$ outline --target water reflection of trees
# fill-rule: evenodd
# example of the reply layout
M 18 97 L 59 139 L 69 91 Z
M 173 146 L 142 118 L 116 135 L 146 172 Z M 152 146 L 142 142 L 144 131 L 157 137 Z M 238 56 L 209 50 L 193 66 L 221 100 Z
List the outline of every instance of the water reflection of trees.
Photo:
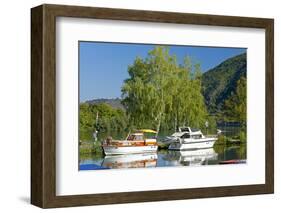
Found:
M 221 160 L 241 159 L 247 159 L 247 148 L 246 144 L 242 144 L 238 145 L 216 145 L 214 146 L 214 150 L 221 156 Z

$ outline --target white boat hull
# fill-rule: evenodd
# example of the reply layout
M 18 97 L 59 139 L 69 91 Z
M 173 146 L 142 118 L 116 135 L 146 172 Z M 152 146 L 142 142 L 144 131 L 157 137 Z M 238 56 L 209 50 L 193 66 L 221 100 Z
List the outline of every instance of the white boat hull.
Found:
M 205 138 L 203 139 L 197 139 L 193 141 L 185 141 L 175 142 L 170 144 L 169 147 L 170 150 L 182 150 L 199 149 L 211 148 L 213 147 L 215 142 L 218 139 L 214 138 Z
M 103 146 L 103 148 L 105 155 L 114 155 L 129 154 L 146 153 L 153 153 L 157 152 L 158 146 L 152 145 L 151 146 L 147 145 L 145 146 Z

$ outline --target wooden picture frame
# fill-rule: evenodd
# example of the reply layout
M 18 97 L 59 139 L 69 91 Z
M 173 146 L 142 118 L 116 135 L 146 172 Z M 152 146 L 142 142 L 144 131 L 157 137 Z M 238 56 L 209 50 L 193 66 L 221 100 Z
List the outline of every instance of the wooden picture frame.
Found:
M 274 193 L 274 23 L 273 19 L 256 18 L 193 14 L 149 11 L 118 9 L 85 7 L 75 6 L 51 5 L 42 5 L 31 9 L 31 126 L 31 204 L 44 208 L 107 204 L 140 202 L 157 201 L 228 196 L 261 194 Z M 118 20 L 169 23 L 203 25 L 256 28 L 265 29 L 266 39 L 266 59 L 266 119 L 265 123 L 266 129 L 266 145 L 265 154 L 266 152 L 265 184 L 200 188 L 163 190 L 153 191 L 144 191 L 112 193 L 60 196 L 56 196 L 56 66 L 56 17 L 88 18 Z

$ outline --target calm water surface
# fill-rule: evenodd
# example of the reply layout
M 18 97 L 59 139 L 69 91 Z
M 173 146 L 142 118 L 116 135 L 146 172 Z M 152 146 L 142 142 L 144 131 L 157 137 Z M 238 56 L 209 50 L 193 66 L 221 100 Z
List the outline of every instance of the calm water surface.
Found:
M 246 146 L 232 146 L 230 147 L 218 146 L 210 149 L 202 149 L 186 151 L 179 151 L 161 150 L 156 153 L 152 154 L 132 154 L 128 155 L 108 156 L 104 156 L 102 153 L 94 154 L 81 155 L 79 165 L 80 163 L 80 170 L 89 170 L 110 169 L 133 168 L 161 167 L 182 166 L 193 166 L 214 165 L 222 163 L 223 161 L 232 160 L 246 160 Z

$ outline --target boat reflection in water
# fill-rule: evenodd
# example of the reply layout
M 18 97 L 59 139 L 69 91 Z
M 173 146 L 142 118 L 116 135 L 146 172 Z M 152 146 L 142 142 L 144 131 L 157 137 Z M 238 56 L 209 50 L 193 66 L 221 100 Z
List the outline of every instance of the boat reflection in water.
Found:
M 141 153 L 137 154 L 115 155 L 108 155 L 103 157 L 99 159 L 90 159 L 80 163 L 80 170 L 90 170 L 113 169 L 141 168 L 167 167 L 182 166 L 191 166 L 212 165 L 219 164 L 222 157 L 218 155 L 212 147 L 207 149 L 185 150 L 180 151 L 170 150 L 161 150 L 156 153 Z M 226 163 L 232 163 L 227 161 Z
M 210 148 L 206 149 L 187 150 L 183 151 L 168 151 L 167 155 L 163 158 L 167 161 L 169 161 L 170 165 L 177 166 L 183 166 L 181 165 L 188 166 L 198 166 L 206 164 L 208 164 L 209 159 L 210 160 L 217 160 L 218 156 L 218 155 L 213 148 Z
M 104 167 L 113 169 L 128 168 L 143 168 L 156 167 L 157 163 L 157 154 L 155 153 L 145 153 L 141 154 L 137 154 L 117 155 L 105 156 L 101 166 Z

